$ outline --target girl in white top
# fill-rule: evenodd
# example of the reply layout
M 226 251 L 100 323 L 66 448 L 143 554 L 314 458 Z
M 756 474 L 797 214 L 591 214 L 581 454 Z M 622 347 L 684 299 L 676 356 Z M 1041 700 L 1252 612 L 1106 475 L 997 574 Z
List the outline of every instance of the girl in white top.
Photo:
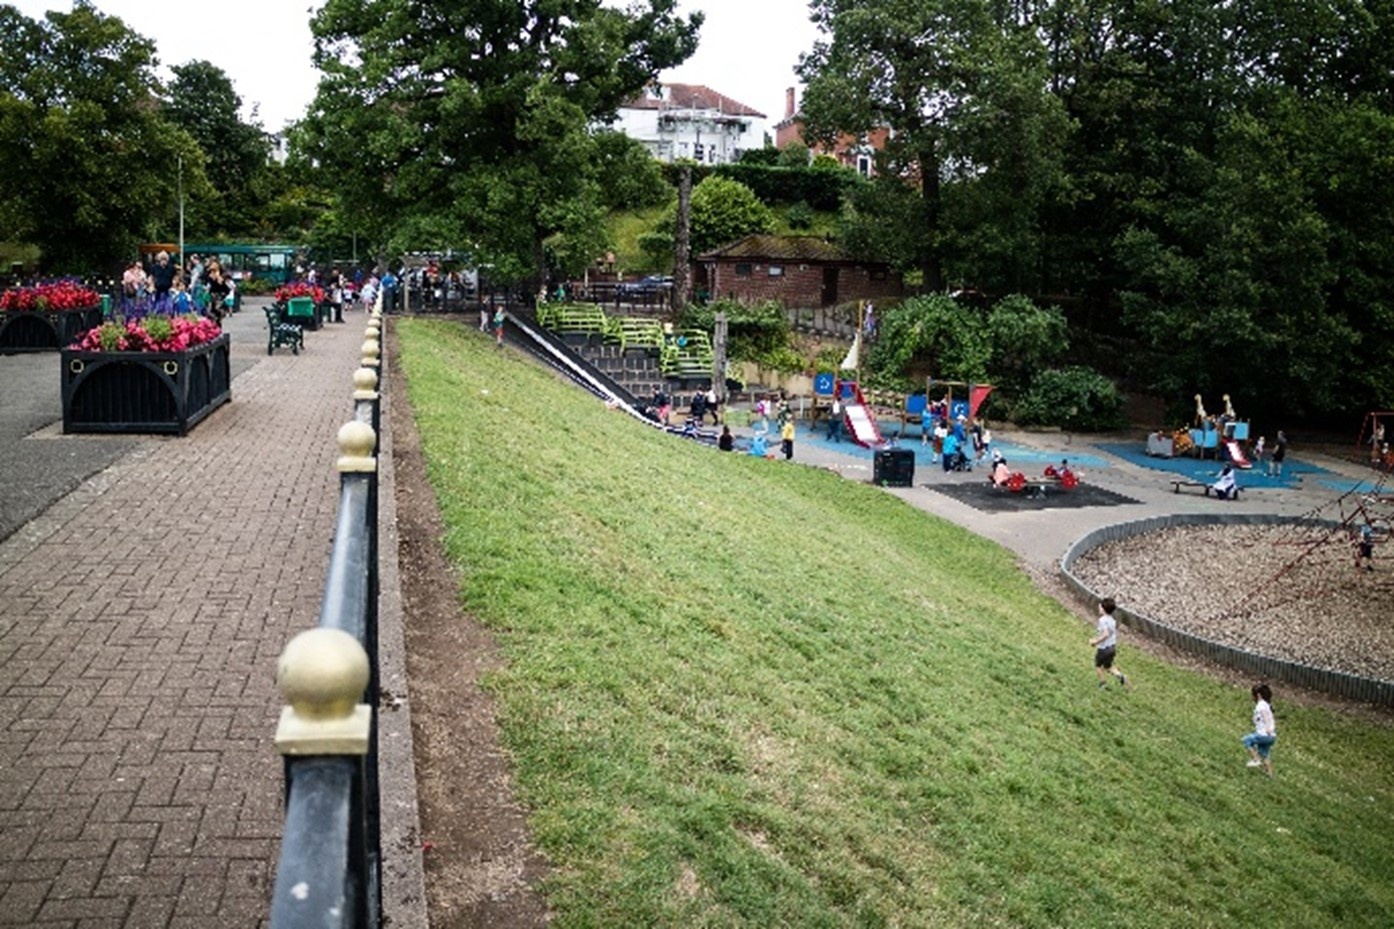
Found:
M 1267 684 L 1258 684 L 1251 689 L 1251 694 L 1255 702 L 1252 716 L 1254 731 L 1243 737 L 1242 741 L 1251 756 L 1247 766 L 1252 768 L 1263 767 L 1270 778 L 1273 773 L 1270 755 L 1272 746 L 1276 743 L 1276 725 L 1271 706 L 1272 692 Z

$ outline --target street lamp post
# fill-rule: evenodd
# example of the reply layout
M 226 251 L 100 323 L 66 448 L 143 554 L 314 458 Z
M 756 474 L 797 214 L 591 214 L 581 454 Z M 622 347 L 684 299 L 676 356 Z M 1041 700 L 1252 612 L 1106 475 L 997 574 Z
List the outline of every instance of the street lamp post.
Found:
M 179 263 L 181 271 L 187 262 L 184 246 L 184 197 L 182 179 L 182 155 L 178 155 L 178 178 L 177 182 L 179 217 L 179 232 L 178 243 Z

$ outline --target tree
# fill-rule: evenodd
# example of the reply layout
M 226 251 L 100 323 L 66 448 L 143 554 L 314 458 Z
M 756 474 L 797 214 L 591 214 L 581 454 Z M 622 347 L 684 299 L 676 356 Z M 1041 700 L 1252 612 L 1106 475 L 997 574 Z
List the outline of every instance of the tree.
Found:
M 213 199 L 196 201 L 190 205 L 191 225 L 197 238 L 221 234 L 244 235 L 253 233 L 268 202 L 262 198 L 266 192 L 261 175 L 268 172 L 269 145 L 263 131 L 257 126 L 242 122 L 239 113 L 242 102 L 227 74 L 208 61 L 192 61 L 172 68 L 174 79 L 169 88 L 169 100 L 165 111 L 171 121 L 185 130 L 198 142 L 206 156 L 205 171 L 218 195 Z
M 768 208 L 745 185 L 714 174 L 693 187 L 691 207 L 691 249 L 694 254 L 700 254 L 729 243 L 749 234 L 769 232 L 774 224 Z
M 12 237 L 40 245 L 46 270 L 80 272 L 115 266 L 133 254 L 138 243 L 174 233 L 179 159 L 184 159 L 186 190 L 206 189 L 201 152 L 192 137 L 163 119 L 158 103 L 160 89 L 153 74 L 154 44 L 128 29 L 119 19 L 101 15 L 86 0 L 78 0 L 70 13 L 50 12 L 42 22 L 27 19 L 12 6 L 0 6 L 0 202 Z
M 465 0 L 447 5 L 395 0 L 328 0 L 312 19 L 316 65 L 325 73 L 301 137 L 309 155 L 326 169 L 356 225 L 376 224 L 394 245 L 406 247 L 464 247 L 493 267 L 496 280 L 520 280 L 542 274 L 545 241 L 559 235 L 576 245 L 593 238 L 601 192 L 596 182 L 597 146 L 587 127 L 610 117 L 661 70 L 684 61 L 695 48 L 700 13 L 681 20 L 675 13 L 676 0 L 642 0 L 619 10 L 592 0 Z
M 985 0 L 928 0 L 919 4 L 895 0 L 813 0 L 813 18 L 825 35 L 801 61 L 798 71 L 808 84 L 802 106 L 810 138 L 829 143 L 845 132 L 858 136 L 888 126 L 893 135 L 878 158 L 877 172 L 898 188 L 882 184 L 876 192 L 883 198 L 897 196 L 906 203 L 896 211 L 898 220 L 907 219 L 908 247 L 927 287 L 942 290 L 947 266 L 964 251 L 954 243 L 955 216 L 946 213 L 945 184 L 970 184 L 995 193 L 995 209 L 970 213 L 959 229 L 997 222 L 1016 239 L 1003 251 L 1032 266 L 1031 254 L 1020 256 L 1021 244 L 1033 244 L 1020 231 L 1033 229 L 1038 220 L 1036 209 L 1054 177 L 1058 141 L 1065 128 L 1057 102 L 1046 92 L 1045 56 L 1035 30 L 1014 7 Z
M 665 179 L 660 164 L 640 142 L 620 132 L 605 130 L 593 133 L 597 159 L 598 178 L 603 204 L 609 209 L 637 209 L 662 205 L 670 200 L 675 192 Z

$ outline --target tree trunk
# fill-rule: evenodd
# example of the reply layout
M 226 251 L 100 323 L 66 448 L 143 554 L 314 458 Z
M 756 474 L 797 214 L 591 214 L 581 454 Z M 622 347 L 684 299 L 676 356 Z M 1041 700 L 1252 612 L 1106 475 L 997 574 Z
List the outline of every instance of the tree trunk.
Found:
M 673 274 L 674 282 L 672 296 L 674 311 L 679 313 L 687 308 L 690 289 L 690 269 L 691 263 L 690 232 L 691 172 L 690 166 L 684 165 L 680 170 L 678 190 L 678 202 L 674 234 L 674 263 Z
M 926 228 L 921 261 L 924 289 L 932 294 L 944 291 L 944 284 L 939 242 L 940 235 L 941 199 L 940 164 L 933 144 L 920 152 L 918 158 L 921 175 L 921 186 Z

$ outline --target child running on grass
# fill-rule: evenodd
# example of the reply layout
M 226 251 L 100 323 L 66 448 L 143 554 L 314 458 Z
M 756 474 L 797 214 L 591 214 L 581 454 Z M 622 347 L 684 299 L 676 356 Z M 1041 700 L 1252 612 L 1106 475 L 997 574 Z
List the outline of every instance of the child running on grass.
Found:
M 1095 667 L 1099 688 L 1105 688 L 1108 674 L 1116 677 L 1120 685 L 1126 687 L 1127 683 L 1126 675 L 1118 668 L 1114 667 L 1117 642 L 1116 622 L 1113 616 L 1116 605 L 1114 598 L 1105 596 L 1098 604 L 1098 614 L 1097 635 L 1090 640 L 1090 644 L 1096 647 L 1095 660 Z

